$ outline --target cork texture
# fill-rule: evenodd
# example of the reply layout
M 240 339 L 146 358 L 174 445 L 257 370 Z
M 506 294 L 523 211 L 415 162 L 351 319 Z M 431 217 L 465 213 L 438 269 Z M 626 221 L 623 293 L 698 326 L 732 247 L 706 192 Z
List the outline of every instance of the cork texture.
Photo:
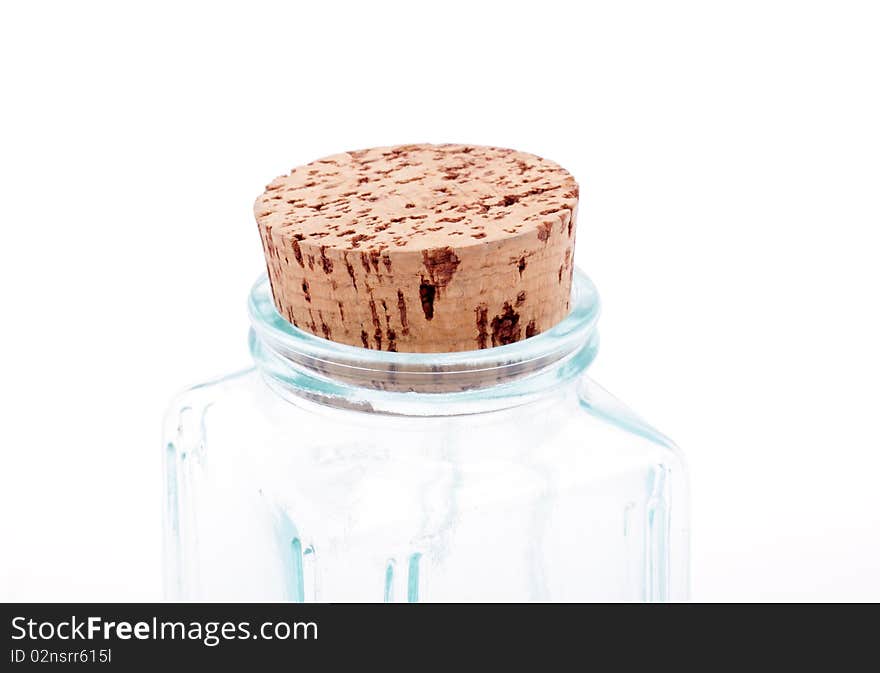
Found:
M 255 204 L 255 214 L 262 239 L 274 301 L 279 312 L 295 326 L 329 340 L 370 349 L 404 352 L 447 352 L 473 350 L 508 344 L 536 335 L 561 321 L 569 311 L 579 185 L 561 166 L 537 156 L 508 149 L 465 145 L 409 145 L 356 151 L 330 156 L 297 168 L 271 182 Z

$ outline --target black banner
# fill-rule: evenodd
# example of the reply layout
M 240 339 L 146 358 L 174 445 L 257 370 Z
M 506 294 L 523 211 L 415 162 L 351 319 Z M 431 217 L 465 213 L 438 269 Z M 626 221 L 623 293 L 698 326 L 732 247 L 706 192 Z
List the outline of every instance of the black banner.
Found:
M 876 606 L 713 605 L 334 605 L 249 604 L 3 604 L 4 637 L 3 670 L 47 666 L 125 670 L 149 670 L 190 665 L 294 670 L 301 665 L 350 665 L 355 662 L 393 669 L 445 664 L 470 669 L 476 665 L 534 664 L 541 668 L 586 668 L 615 662 L 624 669 L 646 664 L 669 666 L 702 657 L 704 671 L 723 663 L 790 665 L 797 660 L 834 665 L 866 663 L 858 655 L 872 643 L 877 631 Z

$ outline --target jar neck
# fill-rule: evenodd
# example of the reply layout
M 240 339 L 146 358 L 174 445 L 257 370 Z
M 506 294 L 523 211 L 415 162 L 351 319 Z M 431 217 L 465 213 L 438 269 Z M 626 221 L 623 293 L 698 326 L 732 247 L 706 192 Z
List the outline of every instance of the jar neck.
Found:
M 581 374 L 594 359 L 598 346 L 596 324 L 599 312 L 599 300 L 595 288 L 587 276 L 576 270 L 573 280 L 570 314 L 561 322 L 543 333 L 516 343 L 487 349 L 450 353 L 401 353 L 371 350 L 340 344 L 316 336 L 292 326 L 276 311 L 267 278 L 263 276 L 253 287 L 249 300 L 250 329 L 249 344 L 255 363 L 272 389 L 284 396 L 305 399 L 331 406 L 367 412 L 402 415 L 439 416 L 475 413 L 521 405 L 552 393 Z

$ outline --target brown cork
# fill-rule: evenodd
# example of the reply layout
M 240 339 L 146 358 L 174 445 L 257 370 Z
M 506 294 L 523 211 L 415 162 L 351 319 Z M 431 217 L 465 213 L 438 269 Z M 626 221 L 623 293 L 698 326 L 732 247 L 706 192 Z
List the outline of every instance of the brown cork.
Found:
M 404 352 L 447 352 L 480 349 L 512 343 L 536 335 L 561 321 L 569 311 L 578 187 L 572 176 L 557 164 L 537 156 L 508 149 L 465 145 L 411 145 L 363 150 L 334 155 L 297 168 L 270 183 L 254 205 L 277 310 L 295 326 L 329 340 L 370 349 Z

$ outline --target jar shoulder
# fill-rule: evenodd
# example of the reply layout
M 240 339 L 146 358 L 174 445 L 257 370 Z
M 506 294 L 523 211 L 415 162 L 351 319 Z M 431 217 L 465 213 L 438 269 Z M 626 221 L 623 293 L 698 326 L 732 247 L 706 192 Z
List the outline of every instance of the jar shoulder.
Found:
M 632 437 L 638 441 L 647 443 L 674 456 L 683 462 L 682 450 L 670 438 L 648 422 L 623 402 L 594 380 L 585 375 L 578 381 L 577 388 L 578 406 L 590 422 L 604 424 L 614 431 Z
M 164 443 L 193 443 L 199 435 L 203 434 L 208 421 L 207 412 L 219 405 L 227 412 L 252 407 L 253 403 L 251 396 L 260 384 L 260 377 L 255 368 L 247 368 L 188 387 L 173 395 L 165 410 L 162 429 Z
M 514 422 L 528 429 L 527 434 L 535 444 L 537 453 L 541 453 L 550 461 L 574 461 L 579 464 L 589 461 L 618 465 L 654 465 L 682 473 L 686 471 L 685 459 L 680 449 L 674 442 L 600 385 L 588 377 L 584 376 L 562 391 L 542 409 L 522 412 L 523 419 Z
M 250 368 L 187 389 L 174 397 L 166 414 L 164 425 L 165 444 L 173 443 L 180 449 L 188 445 L 205 447 L 210 437 L 216 443 L 219 438 L 237 437 L 252 442 L 260 438 L 285 436 L 297 438 L 297 444 L 363 442 L 371 436 L 382 436 L 387 445 L 399 433 L 402 441 L 411 441 L 414 433 L 456 435 L 485 446 L 514 447 L 529 443 L 535 448 L 616 452 L 670 465 L 683 463 L 682 453 L 673 442 L 592 379 L 585 376 L 558 389 L 544 399 L 506 410 L 452 417 L 430 418 L 398 418 L 355 411 L 328 410 L 312 402 L 293 403 L 270 388 L 257 370 Z

